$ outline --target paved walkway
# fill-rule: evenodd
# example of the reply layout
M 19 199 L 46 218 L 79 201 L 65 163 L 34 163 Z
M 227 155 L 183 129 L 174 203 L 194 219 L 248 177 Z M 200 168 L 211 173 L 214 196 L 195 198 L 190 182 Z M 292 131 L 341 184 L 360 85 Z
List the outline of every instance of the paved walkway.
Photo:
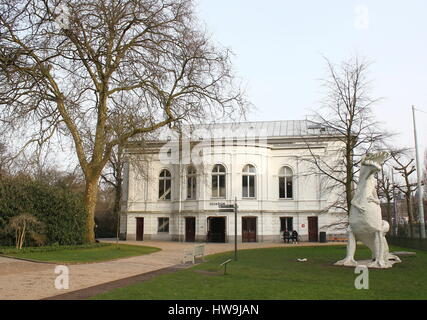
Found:
M 31 299 L 42 299 L 118 280 L 131 277 L 181 264 L 184 249 L 194 247 L 192 243 L 169 242 L 163 241 L 146 241 L 142 242 L 126 241 L 127 244 L 151 246 L 161 248 L 162 250 L 151 254 L 112 261 L 86 264 L 69 265 L 70 275 L 69 290 L 57 290 L 54 285 L 55 278 L 59 275 L 53 273 L 57 264 L 43 263 L 38 263 L 0 257 L 0 300 Z M 205 255 L 234 250 L 234 243 L 222 244 L 208 243 L 205 248 Z M 279 243 L 246 243 L 239 245 L 238 249 L 244 249 L 274 247 L 290 247 L 295 245 Z M 329 245 L 331 244 L 303 243 L 298 246 Z

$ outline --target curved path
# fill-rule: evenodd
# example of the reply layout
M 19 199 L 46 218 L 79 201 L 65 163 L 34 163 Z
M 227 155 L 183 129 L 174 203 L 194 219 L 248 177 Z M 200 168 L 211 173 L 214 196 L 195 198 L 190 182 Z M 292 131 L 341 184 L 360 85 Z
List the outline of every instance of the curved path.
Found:
M 45 263 L 39 263 L 0 257 L 0 300 L 31 299 L 42 299 L 122 279 L 132 277 L 181 264 L 184 250 L 193 247 L 194 243 L 169 242 L 165 241 L 146 241 L 142 242 L 130 241 L 125 241 L 126 244 L 150 246 L 161 248 L 162 250 L 151 254 L 111 261 L 95 263 L 69 265 L 69 290 L 57 290 L 54 285 L 55 279 L 58 275 L 54 271 L 57 264 Z M 238 249 L 245 249 L 275 247 L 308 246 L 331 245 L 331 243 L 302 243 L 297 245 L 278 243 L 247 243 L 238 245 Z M 205 245 L 205 255 L 234 250 L 234 243 L 223 244 L 209 243 Z M 113 242 L 106 239 L 102 242 Z

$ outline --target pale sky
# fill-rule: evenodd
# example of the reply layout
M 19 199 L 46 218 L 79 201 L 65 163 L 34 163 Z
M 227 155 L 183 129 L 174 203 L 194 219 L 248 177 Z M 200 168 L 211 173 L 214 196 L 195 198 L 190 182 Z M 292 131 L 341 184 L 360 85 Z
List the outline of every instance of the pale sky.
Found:
M 373 96 L 385 98 L 374 110 L 378 120 L 389 130 L 401 133 L 395 139 L 397 145 L 414 147 L 411 105 L 426 112 L 417 112 L 417 125 L 422 154 L 427 146 L 427 19 L 427 0 L 398 1 L 384 0 L 359 1 L 347 0 L 305 0 L 295 1 L 273 0 L 199 0 L 198 12 L 213 40 L 231 49 L 235 55 L 233 62 L 237 74 L 247 85 L 248 97 L 258 110 L 248 115 L 248 121 L 305 119 L 307 114 L 318 107 L 322 97 L 319 79 L 324 78 L 327 72 L 323 56 L 338 63 L 355 55 L 362 56 L 373 62 L 369 72 L 373 83 Z

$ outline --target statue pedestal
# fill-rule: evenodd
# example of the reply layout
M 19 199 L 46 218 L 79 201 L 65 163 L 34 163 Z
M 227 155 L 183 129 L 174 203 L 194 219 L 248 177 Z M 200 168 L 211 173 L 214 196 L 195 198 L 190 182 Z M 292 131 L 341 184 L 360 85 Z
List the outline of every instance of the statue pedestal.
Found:
M 377 266 L 375 265 L 371 265 L 373 261 L 371 260 L 360 260 L 355 262 L 357 262 L 357 264 L 347 265 L 339 265 L 335 264 L 333 265 L 350 268 L 354 268 L 357 266 L 365 266 L 369 268 L 370 269 L 385 269 L 390 268 L 396 263 L 402 262 L 400 261 L 393 261 L 389 260 L 388 262 L 388 266 L 384 267 Z

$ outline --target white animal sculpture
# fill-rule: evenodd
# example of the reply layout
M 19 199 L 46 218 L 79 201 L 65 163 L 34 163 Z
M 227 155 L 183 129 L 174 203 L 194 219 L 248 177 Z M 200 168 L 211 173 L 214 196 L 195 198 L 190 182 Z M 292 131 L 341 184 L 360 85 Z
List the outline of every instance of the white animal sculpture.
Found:
M 358 264 L 354 259 L 354 255 L 356 250 L 356 242 L 360 241 L 366 245 L 372 252 L 372 261 L 366 265 L 371 268 L 390 268 L 393 263 L 400 262 L 398 257 L 389 253 L 389 248 L 386 240 L 385 235 L 389 230 L 389 226 L 388 222 L 382 220 L 381 209 L 375 186 L 375 173 L 381 170 L 381 166 L 389 154 L 386 152 L 380 152 L 375 154 L 368 154 L 362 159 L 358 185 L 352 203 L 349 215 L 347 254 L 346 258 L 335 263 L 335 265 L 354 266 Z

